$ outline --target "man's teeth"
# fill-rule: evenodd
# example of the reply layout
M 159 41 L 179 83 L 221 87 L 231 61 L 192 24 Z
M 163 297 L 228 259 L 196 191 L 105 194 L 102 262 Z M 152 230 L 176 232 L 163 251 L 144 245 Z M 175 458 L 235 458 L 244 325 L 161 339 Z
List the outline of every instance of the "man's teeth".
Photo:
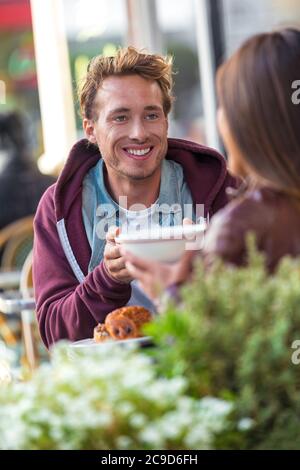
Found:
M 145 148 L 147 149 L 126 149 L 128 153 L 132 154 L 133 155 L 141 156 L 145 155 L 150 152 L 150 148 Z

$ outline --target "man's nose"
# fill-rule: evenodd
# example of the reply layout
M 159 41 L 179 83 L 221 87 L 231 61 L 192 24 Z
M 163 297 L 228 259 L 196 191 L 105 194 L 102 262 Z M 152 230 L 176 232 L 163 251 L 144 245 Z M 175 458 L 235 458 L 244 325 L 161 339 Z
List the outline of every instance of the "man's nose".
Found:
M 140 119 L 132 120 L 132 124 L 130 129 L 130 133 L 129 137 L 133 140 L 137 140 L 142 142 L 146 140 L 148 136 L 148 132 L 144 120 Z

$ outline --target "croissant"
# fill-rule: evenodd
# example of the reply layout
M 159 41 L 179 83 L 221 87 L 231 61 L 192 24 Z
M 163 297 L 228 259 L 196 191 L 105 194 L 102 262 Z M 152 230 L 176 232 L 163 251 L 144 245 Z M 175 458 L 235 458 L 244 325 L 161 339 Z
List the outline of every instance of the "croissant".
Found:
M 94 340 L 97 342 L 101 342 L 110 339 L 117 340 L 121 340 L 133 338 L 137 338 L 142 336 L 141 329 L 144 324 L 151 321 L 152 315 L 148 310 L 140 306 L 126 306 L 115 310 L 108 314 L 104 322 L 97 325 L 94 329 Z

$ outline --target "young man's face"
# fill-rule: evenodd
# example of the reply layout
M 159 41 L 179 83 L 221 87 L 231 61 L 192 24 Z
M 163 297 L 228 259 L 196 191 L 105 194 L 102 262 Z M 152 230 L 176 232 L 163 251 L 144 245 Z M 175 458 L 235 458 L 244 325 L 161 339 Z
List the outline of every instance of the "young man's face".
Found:
M 167 152 L 167 139 L 168 121 L 163 110 L 163 102 L 161 89 L 156 81 L 149 81 L 137 75 L 130 75 L 126 76 L 112 76 L 105 79 L 95 98 L 94 109 L 97 117 L 95 121 L 85 119 L 83 123 L 87 137 L 92 143 L 97 143 L 102 156 L 105 162 L 109 176 L 116 175 L 134 180 L 139 180 L 148 178 L 160 171 L 161 163 Z

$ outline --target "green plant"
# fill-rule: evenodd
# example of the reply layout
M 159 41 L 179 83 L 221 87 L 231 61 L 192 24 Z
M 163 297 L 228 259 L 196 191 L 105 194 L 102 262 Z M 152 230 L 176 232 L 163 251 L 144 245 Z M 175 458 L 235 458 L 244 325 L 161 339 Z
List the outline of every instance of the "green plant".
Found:
M 295 444 L 295 429 L 300 428 L 300 381 L 299 366 L 293 364 L 291 358 L 293 351 L 291 347 L 293 341 L 300 338 L 300 261 L 286 258 L 281 263 L 276 273 L 271 276 L 266 272 L 263 258 L 250 242 L 249 251 L 249 266 L 238 269 L 217 262 L 209 272 L 205 272 L 203 264 L 199 261 L 194 280 L 182 290 L 182 305 L 170 304 L 165 313 L 147 328 L 147 333 L 153 336 L 158 347 L 151 351 L 160 374 L 172 377 L 181 374 L 187 379 L 189 386 L 188 392 L 195 397 L 209 395 L 235 400 L 235 411 L 232 416 L 231 432 L 218 437 L 217 442 L 219 447 L 277 448 L 279 441 L 284 442 L 285 448 L 300 448 L 300 440 Z M 246 434 L 239 431 L 239 421 L 244 418 L 249 418 L 252 424 Z

